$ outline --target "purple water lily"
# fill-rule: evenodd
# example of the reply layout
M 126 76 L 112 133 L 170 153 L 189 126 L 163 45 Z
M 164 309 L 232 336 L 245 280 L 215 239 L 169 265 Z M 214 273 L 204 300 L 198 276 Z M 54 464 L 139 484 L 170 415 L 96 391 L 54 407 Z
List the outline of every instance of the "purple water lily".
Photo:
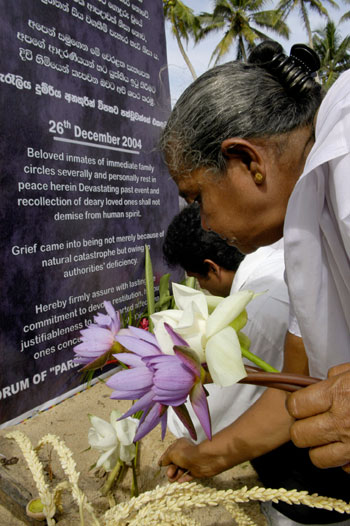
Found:
M 188 347 L 187 343 L 179 336 L 173 330 L 169 325 L 165 324 L 174 344 L 175 355 L 164 354 L 160 348 L 156 338 L 153 334 L 131 326 L 121 335 L 116 335 L 116 340 L 131 352 L 118 354 L 118 359 L 125 364 L 129 365 L 130 369 L 118 372 L 107 381 L 107 385 L 114 390 L 111 398 L 115 399 L 138 400 L 121 418 L 125 418 L 142 409 L 143 413 L 134 440 L 139 440 L 154 428 L 157 424 L 161 422 L 163 439 L 166 431 L 167 407 L 171 406 L 189 431 L 192 438 L 196 439 L 196 433 L 194 427 L 184 403 L 189 395 L 194 410 L 207 436 L 211 440 L 211 426 L 206 394 L 201 381 L 203 377 L 203 371 L 199 362 L 183 349 L 179 350 L 177 346 Z
M 90 324 L 87 329 L 81 330 L 81 342 L 72 349 L 76 355 L 74 362 L 81 364 L 89 364 L 97 362 L 96 366 L 99 367 L 105 363 L 112 352 L 116 352 L 120 349 L 120 345 L 116 342 L 115 338 L 121 327 L 120 317 L 119 312 L 116 312 L 110 301 L 105 301 L 104 304 L 107 314 L 98 313 L 94 318 L 94 323 Z

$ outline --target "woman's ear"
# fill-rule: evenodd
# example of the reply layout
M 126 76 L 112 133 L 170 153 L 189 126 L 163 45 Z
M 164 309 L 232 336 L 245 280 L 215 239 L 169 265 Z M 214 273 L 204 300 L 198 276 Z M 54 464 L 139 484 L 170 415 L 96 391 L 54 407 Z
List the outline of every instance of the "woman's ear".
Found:
M 251 175 L 255 184 L 261 185 L 265 182 L 266 172 L 264 160 L 259 148 L 252 142 L 245 139 L 235 137 L 224 140 L 221 144 L 221 150 L 223 155 L 228 161 L 233 160 L 239 160 L 244 163 Z
M 211 259 L 206 259 L 205 258 L 204 263 L 206 263 L 208 267 L 208 276 L 210 273 L 213 277 L 214 274 L 216 277 L 220 277 L 220 273 L 221 267 Z

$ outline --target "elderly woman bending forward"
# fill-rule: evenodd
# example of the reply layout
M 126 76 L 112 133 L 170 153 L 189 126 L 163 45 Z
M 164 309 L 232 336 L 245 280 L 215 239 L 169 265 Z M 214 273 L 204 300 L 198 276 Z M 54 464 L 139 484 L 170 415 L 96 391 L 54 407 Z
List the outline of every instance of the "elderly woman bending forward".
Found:
M 286 275 L 292 308 L 290 327 L 286 337 L 284 370 L 330 378 L 288 396 L 277 389 L 268 389 L 256 403 L 235 422 L 208 441 L 195 445 L 184 439 L 177 440 L 160 459 L 160 464 L 166 466 L 169 479 L 183 481 L 197 477 L 212 476 L 241 462 L 255 458 L 292 439 L 297 446 L 310 448 L 311 461 L 320 468 L 340 466 L 347 471 L 350 460 L 350 270 L 350 72 L 343 73 L 322 101 L 321 87 L 312 76 L 319 63 L 312 51 L 301 45 L 294 46 L 289 58 L 277 43 L 267 42 L 257 47 L 250 56 L 249 63 L 231 62 L 207 71 L 185 91 L 175 106 L 162 137 L 162 146 L 169 170 L 182 196 L 189 202 L 197 201 L 200 205 L 203 228 L 214 231 L 246 255 L 285 236 Z

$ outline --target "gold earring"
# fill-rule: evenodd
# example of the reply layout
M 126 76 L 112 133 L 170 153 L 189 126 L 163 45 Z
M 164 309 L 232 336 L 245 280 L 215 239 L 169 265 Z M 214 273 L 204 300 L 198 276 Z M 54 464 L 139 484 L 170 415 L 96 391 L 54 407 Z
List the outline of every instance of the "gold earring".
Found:
M 263 183 L 264 179 L 263 173 L 262 175 L 260 172 L 257 172 L 254 176 L 254 182 L 259 185 Z

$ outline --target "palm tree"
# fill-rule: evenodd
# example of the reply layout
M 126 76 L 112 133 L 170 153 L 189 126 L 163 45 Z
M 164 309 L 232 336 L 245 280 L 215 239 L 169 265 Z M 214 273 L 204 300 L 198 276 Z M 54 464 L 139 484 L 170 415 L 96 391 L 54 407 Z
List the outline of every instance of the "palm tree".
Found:
M 323 4 L 328 2 L 332 6 L 337 8 L 339 7 L 335 0 L 281 0 L 277 6 L 277 10 L 281 15 L 282 19 L 285 20 L 291 12 L 294 9 L 298 7 L 301 19 L 304 25 L 307 32 L 309 44 L 312 49 L 313 47 L 312 33 L 308 11 L 308 10 L 317 12 L 320 15 L 325 17 L 329 19 L 328 11 Z
M 343 40 L 334 22 L 330 20 L 324 28 L 316 30 L 314 33 L 313 40 L 314 48 L 321 60 L 321 67 L 319 71 L 319 78 L 325 89 L 329 88 L 342 72 L 350 67 L 350 36 L 345 37 Z
M 213 13 L 202 13 L 199 17 L 202 28 L 197 37 L 197 41 L 203 38 L 209 33 L 213 31 L 224 31 L 223 37 L 216 47 L 211 57 L 210 62 L 215 58 L 215 64 L 228 53 L 231 48 L 236 44 L 237 54 L 237 60 L 247 61 L 247 51 L 255 47 L 257 41 L 265 40 L 269 38 L 261 29 L 267 29 L 285 37 L 289 37 L 289 30 L 286 24 L 279 18 L 275 10 L 263 11 L 262 8 L 266 0 L 215 0 Z
M 178 46 L 183 57 L 192 75 L 193 79 L 197 79 L 197 76 L 193 66 L 187 54 L 186 53 L 181 39 L 184 39 L 188 43 L 189 36 L 195 36 L 200 28 L 198 17 L 195 16 L 192 9 L 179 0 L 163 0 L 163 7 L 165 19 L 168 20 L 171 24 L 172 31 L 177 41 Z

